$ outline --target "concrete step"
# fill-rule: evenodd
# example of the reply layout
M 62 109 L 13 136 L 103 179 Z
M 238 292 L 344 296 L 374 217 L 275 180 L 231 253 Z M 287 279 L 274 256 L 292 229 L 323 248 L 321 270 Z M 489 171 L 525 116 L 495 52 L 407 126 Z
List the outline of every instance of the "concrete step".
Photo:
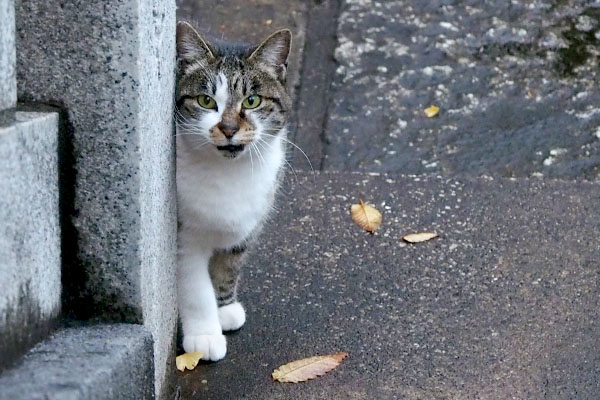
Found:
M 15 19 L 14 0 L 0 0 L 0 34 L 0 111 L 15 106 L 17 95 L 15 64 L 16 62 L 15 37 Z
M 153 344 L 150 332 L 140 325 L 126 324 L 111 324 L 65 329 L 57 332 L 43 342 L 35 346 L 17 365 L 0 376 L 0 400 L 114 400 L 118 399 L 137 400 L 154 398 Z
M 301 174 L 282 190 L 273 217 L 268 223 L 244 271 L 240 297 L 247 310 L 247 324 L 238 332 L 228 335 L 228 357 L 219 363 L 201 365 L 191 372 L 177 373 L 182 399 L 453 399 L 566 398 L 593 399 L 600 397 L 600 298 L 599 294 L 600 226 L 598 211 L 600 184 L 543 180 L 464 179 L 336 173 Z M 275 384 L 269 376 L 275 367 L 298 358 L 342 351 L 350 355 L 333 373 L 304 384 Z M 362 199 L 383 211 L 383 224 L 373 236 L 353 224 L 348 207 Z M 436 231 L 441 237 L 425 243 L 409 245 L 400 238 L 406 233 Z
M 0 277 L 0 366 L 0 370 L 42 338 L 51 330 L 60 308 L 61 280 L 58 171 L 58 116 L 54 113 L 44 113 L 5 111 L 0 114 Z

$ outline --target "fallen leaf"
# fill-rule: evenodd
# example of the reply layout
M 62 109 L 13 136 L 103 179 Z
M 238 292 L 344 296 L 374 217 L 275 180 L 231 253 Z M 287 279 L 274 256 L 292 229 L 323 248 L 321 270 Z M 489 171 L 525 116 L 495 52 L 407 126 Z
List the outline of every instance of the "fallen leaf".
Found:
M 294 383 L 303 382 L 321 376 L 334 369 L 349 355 L 343 351 L 337 354 L 316 356 L 294 361 L 281 366 L 273 371 L 272 376 L 274 380 L 281 382 L 289 382 Z
M 440 108 L 436 106 L 431 106 L 427 108 L 424 111 L 427 117 L 431 118 L 436 116 L 437 115 L 439 114 Z
M 430 240 L 439 236 L 437 233 L 429 232 L 422 232 L 424 233 L 419 233 L 409 234 L 402 237 L 403 240 L 410 243 L 418 243 Z
M 186 368 L 192 371 L 196 366 L 201 358 L 202 358 L 203 354 L 202 352 L 194 352 L 192 353 L 185 353 L 181 355 L 176 357 L 176 366 L 178 370 L 183 372 Z
M 354 222 L 369 233 L 373 234 L 380 225 L 382 220 L 382 216 L 380 212 L 375 208 L 367 204 L 360 200 L 360 204 L 353 204 L 351 207 L 351 215 Z

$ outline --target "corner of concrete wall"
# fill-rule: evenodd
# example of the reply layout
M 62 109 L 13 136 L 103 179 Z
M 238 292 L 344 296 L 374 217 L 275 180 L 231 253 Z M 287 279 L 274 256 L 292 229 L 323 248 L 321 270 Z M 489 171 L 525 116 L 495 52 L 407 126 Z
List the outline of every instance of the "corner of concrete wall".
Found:
M 140 149 L 143 156 L 140 163 L 141 239 L 144 244 L 141 248 L 142 274 L 142 304 L 144 324 L 151 330 L 155 339 L 154 347 L 155 363 L 155 381 L 157 397 L 161 394 L 165 377 L 172 377 L 168 370 L 173 371 L 174 340 L 177 318 L 176 295 L 176 223 L 176 204 L 174 136 L 164 134 L 174 130 L 173 118 L 175 78 L 175 8 L 172 3 L 159 0 L 150 0 L 140 11 L 140 70 Z

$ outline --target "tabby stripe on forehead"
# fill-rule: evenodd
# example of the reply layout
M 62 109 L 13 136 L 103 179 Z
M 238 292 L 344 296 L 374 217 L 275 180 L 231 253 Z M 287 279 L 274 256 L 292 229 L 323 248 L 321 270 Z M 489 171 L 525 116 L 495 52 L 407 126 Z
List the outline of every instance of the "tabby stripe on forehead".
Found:
M 278 108 L 284 109 L 282 104 L 279 98 L 269 97 L 264 97 L 264 99 L 272 101 L 278 105 L 280 107 Z
M 262 86 L 260 83 L 256 83 L 256 82 L 252 84 L 251 90 L 254 92 L 259 92 L 261 90 Z

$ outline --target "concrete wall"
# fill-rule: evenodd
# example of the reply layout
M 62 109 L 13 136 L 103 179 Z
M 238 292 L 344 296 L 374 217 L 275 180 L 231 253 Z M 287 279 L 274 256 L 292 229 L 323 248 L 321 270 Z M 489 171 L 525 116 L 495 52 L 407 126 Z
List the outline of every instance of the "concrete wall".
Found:
M 15 40 L 14 5 L 13 0 L 0 0 L 0 371 L 6 368 L 34 344 L 45 337 L 54 326 L 60 310 L 61 280 L 59 213 L 58 132 L 58 116 L 54 113 L 16 112 Z
M 17 0 L 16 4 L 18 96 L 20 100 L 55 104 L 66 110 L 66 127 L 72 140 L 75 190 L 72 208 L 73 237 L 66 239 L 77 244 L 64 260 L 66 312 L 78 318 L 98 318 L 102 320 L 144 323 L 152 333 L 154 340 L 156 391 L 162 391 L 167 359 L 172 354 L 176 320 L 175 279 L 176 227 L 174 176 L 174 155 L 172 121 L 175 52 L 174 47 L 175 1 L 155 0 L 82 1 L 70 0 Z
M 0 370 L 26 351 L 30 346 L 44 337 L 53 326 L 60 310 L 61 278 L 59 217 L 58 201 L 57 114 L 16 112 L 12 109 L 0 113 Z
M 12 0 L 0 0 L 0 93 L 0 110 L 5 109 L 10 107 L 14 107 L 16 100 L 15 59 L 15 43 L 14 6 Z

